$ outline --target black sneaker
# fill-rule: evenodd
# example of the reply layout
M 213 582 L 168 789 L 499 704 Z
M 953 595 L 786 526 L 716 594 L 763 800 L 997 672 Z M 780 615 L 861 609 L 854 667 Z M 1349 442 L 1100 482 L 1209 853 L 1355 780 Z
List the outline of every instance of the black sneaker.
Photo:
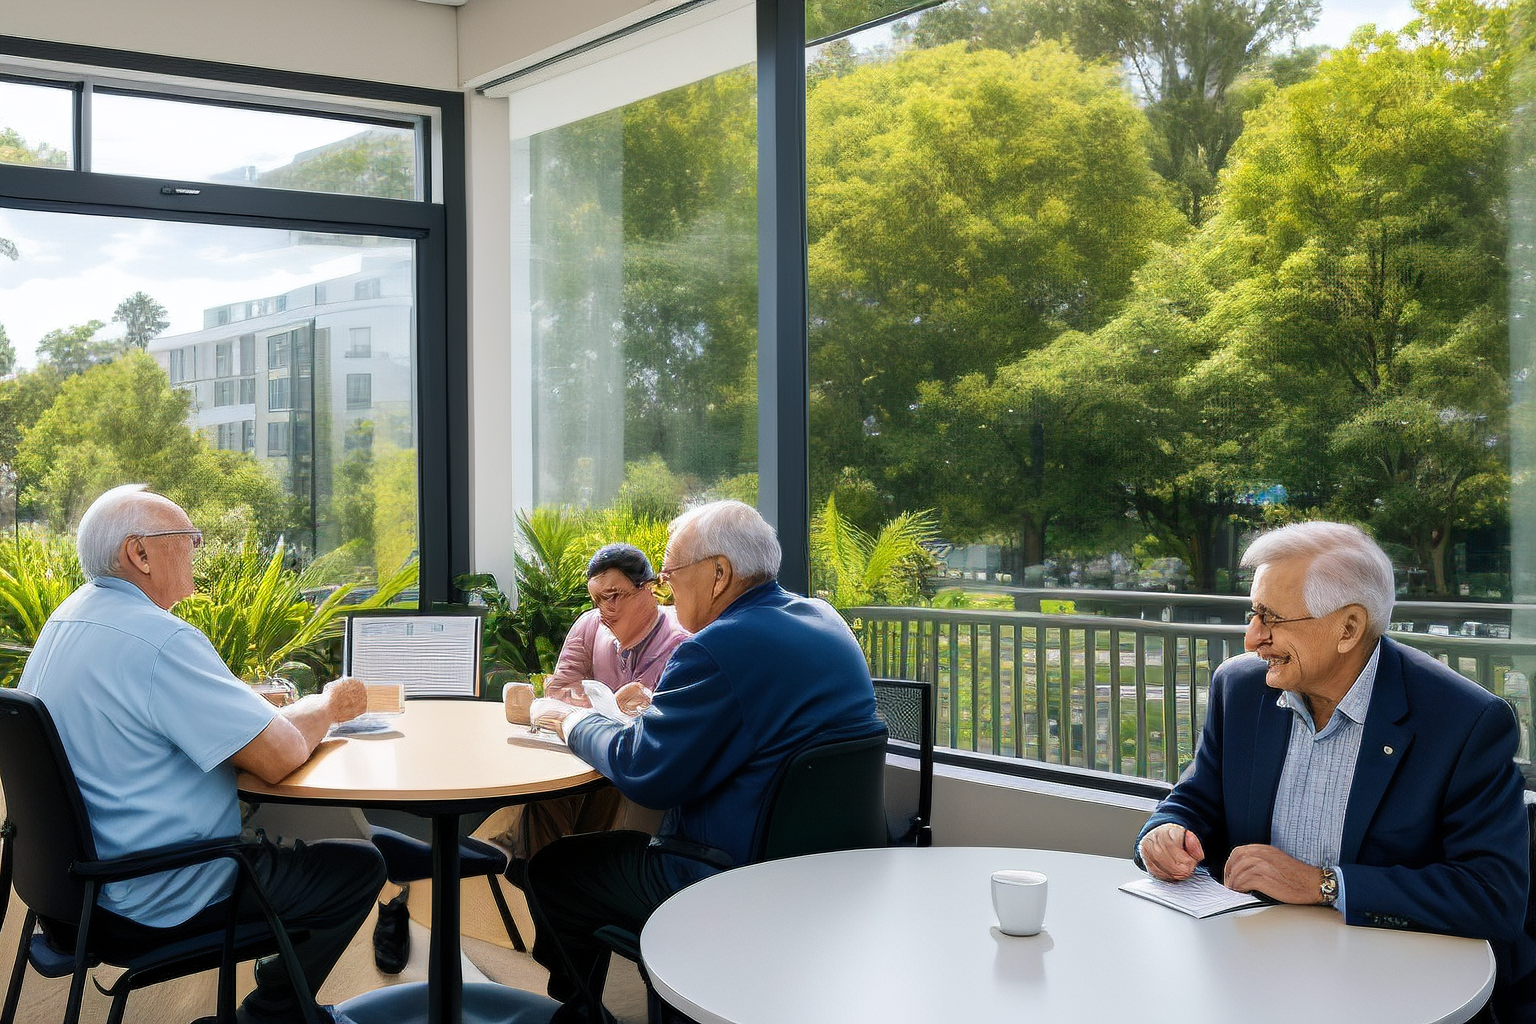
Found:
M 403 890 L 388 903 L 380 903 L 373 938 L 373 945 L 376 967 L 383 973 L 391 975 L 399 974 L 408 962 L 410 949 L 409 920 L 407 905 L 407 891 Z

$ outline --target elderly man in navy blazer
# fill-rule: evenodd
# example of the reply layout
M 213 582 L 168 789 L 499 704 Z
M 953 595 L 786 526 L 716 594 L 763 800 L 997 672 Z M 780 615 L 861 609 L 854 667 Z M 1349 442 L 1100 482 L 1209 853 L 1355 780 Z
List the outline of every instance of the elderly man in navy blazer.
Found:
M 611 923 L 636 932 L 666 897 L 721 867 L 674 855 L 675 850 L 711 848 L 727 863 L 746 863 L 760 814 L 779 768 L 810 741 L 825 742 L 882 732 L 865 655 L 844 620 L 827 603 L 787 593 L 776 581 L 782 554 L 776 534 L 754 508 L 724 500 L 693 508 L 672 522 L 660 579 L 672 587 L 679 625 L 695 635 L 678 645 L 658 682 L 651 707 L 627 727 L 588 710 L 541 698 L 530 711 L 534 720 L 560 730 L 574 752 L 611 779 L 620 792 L 642 806 L 668 809 L 655 843 L 643 832 L 621 831 L 563 837 L 540 851 L 528 865 L 528 889 L 537 931 L 532 957 L 550 970 L 549 994 L 565 1003 L 555 1022 L 605 1019 L 592 997 L 601 992 L 608 959 L 593 931 Z
M 1262 893 L 1282 903 L 1329 905 L 1353 925 L 1423 930 L 1486 939 L 1494 946 L 1499 971 L 1488 1013 L 1502 1024 L 1536 1019 L 1536 942 L 1524 931 L 1530 863 L 1522 776 L 1514 762 L 1520 731 L 1509 705 L 1433 659 L 1385 639 L 1394 593 L 1392 566 L 1380 547 L 1353 525 L 1318 522 L 1293 525 L 1263 536 L 1247 550 L 1242 563 L 1256 568 L 1244 646 L 1255 655 L 1224 663 L 1212 680 L 1207 718 L 1194 762 L 1141 830 L 1136 859 L 1155 878 L 1186 879 L 1201 863 L 1233 890 Z

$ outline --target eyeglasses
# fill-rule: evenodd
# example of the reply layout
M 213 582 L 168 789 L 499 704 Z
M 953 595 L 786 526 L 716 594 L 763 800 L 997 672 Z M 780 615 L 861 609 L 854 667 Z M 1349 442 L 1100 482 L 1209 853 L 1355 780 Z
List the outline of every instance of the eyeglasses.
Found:
M 1257 609 L 1250 608 L 1245 612 L 1244 617 L 1245 624 L 1250 624 L 1256 617 L 1265 629 L 1272 630 L 1275 625 L 1314 619 L 1318 617 L 1312 615 L 1292 617 L 1281 617 L 1268 610 L 1261 611 Z
M 171 536 L 190 536 L 192 543 L 192 548 L 195 552 L 203 545 L 203 532 L 192 528 L 191 530 L 178 530 L 154 532 L 137 535 L 140 539 Z
M 657 580 L 662 584 L 670 586 L 672 577 L 683 570 L 721 556 L 715 555 L 710 555 L 671 569 L 664 566 L 657 576 Z

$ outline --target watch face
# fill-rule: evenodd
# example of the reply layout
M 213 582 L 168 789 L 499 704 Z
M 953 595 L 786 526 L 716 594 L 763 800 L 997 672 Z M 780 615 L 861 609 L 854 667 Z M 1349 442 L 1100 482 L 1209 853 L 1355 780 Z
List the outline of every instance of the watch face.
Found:
M 1336 873 L 1331 868 L 1323 868 L 1320 886 L 1320 894 L 1323 901 L 1328 904 L 1334 903 L 1337 898 L 1338 885 Z

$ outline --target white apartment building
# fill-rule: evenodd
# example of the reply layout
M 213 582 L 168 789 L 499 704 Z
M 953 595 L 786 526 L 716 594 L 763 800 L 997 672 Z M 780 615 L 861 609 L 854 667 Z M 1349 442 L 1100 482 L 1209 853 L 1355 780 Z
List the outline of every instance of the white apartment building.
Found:
M 348 453 L 383 431 L 399 447 L 415 446 L 413 299 L 414 286 L 410 253 L 355 253 L 337 261 L 343 274 L 279 294 L 205 309 L 202 330 L 154 338 L 148 351 L 166 370 L 173 385 L 186 390 L 194 399 L 188 422 L 218 448 L 251 452 L 274 471 L 288 493 L 310 505 L 316 529 L 322 529 L 323 507 L 330 495 L 333 470 Z

